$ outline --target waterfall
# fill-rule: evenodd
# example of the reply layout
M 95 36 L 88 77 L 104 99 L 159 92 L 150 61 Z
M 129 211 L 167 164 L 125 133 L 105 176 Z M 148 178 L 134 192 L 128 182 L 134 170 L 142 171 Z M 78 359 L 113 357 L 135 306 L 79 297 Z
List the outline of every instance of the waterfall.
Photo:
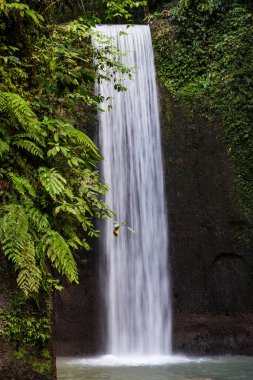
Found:
M 167 260 L 168 250 L 167 234 L 168 234 L 161 149 L 158 100 L 152 44 L 149 26 L 136 26 L 128 28 L 123 25 L 104 25 L 96 27 L 98 31 L 115 39 L 115 43 L 125 55 L 121 59 L 127 67 L 136 67 L 131 79 L 125 76 L 124 81 L 127 91 L 119 92 L 114 89 L 114 82 L 102 81 L 96 90 L 106 98 L 111 97 L 108 101 L 113 108 L 99 115 L 99 145 L 105 159 L 102 164 L 102 172 L 105 181 L 111 189 L 106 196 L 106 201 L 115 213 L 118 221 L 123 222 L 135 230 L 130 232 L 125 226 L 121 227 L 117 238 L 113 233 L 113 221 L 107 221 L 102 232 L 102 250 L 105 258 L 102 269 L 107 318 L 107 353 L 115 355 L 166 355 L 171 353 L 171 314 L 169 288 L 169 273 Z

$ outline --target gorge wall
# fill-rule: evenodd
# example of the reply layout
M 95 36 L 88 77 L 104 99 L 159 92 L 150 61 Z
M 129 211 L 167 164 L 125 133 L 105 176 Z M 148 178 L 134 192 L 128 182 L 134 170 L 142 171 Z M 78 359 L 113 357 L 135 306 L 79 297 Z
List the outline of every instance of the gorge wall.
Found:
M 253 315 L 253 254 L 239 238 L 246 225 L 239 208 L 234 183 L 234 177 L 227 151 L 224 145 L 221 127 L 217 124 L 197 116 L 193 119 L 183 105 L 175 101 L 168 90 L 160 83 L 161 118 L 166 190 L 167 194 L 170 246 L 170 269 L 172 274 L 173 330 L 173 350 L 193 354 L 253 354 L 253 329 L 251 322 Z M 55 296 L 54 336 L 57 355 L 89 355 L 103 352 L 103 317 L 105 308 L 99 288 L 98 264 L 100 253 L 96 243 L 85 264 L 79 263 L 80 286 L 72 286 Z
M 200 118 L 191 122 L 182 106 L 176 103 L 167 90 L 161 84 L 160 89 L 162 133 L 166 188 L 168 200 L 168 215 L 170 230 L 170 261 L 172 277 L 173 324 L 173 350 L 193 354 L 253 354 L 253 328 L 251 322 L 253 315 L 253 278 L 252 274 L 253 256 L 238 240 L 237 233 L 242 227 L 243 223 L 234 193 L 234 183 L 227 153 L 222 142 L 221 131 L 217 125 L 212 125 Z M 95 251 L 89 255 L 88 264 L 80 265 L 80 285 L 71 287 L 58 294 L 55 300 L 55 339 L 57 353 L 62 355 L 91 354 L 101 352 L 103 345 L 102 317 L 104 308 L 101 295 L 99 291 L 98 270 L 99 251 L 97 246 Z
M 217 125 L 212 125 L 201 118 L 189 121 L 189 117 L 182 107 L 173 100 L 167 89 L 161 86 L 162 137 L 164 153 L 166 185 L 168 200 L 170 235 L 170 258 L 172 277 L 172 291 L 174 315 L 174 350 L 195 354 L 217 354 L 221 353 L 242 354 L 253 354 L 253 330 L 250 322 L 253 314 L 253 303 L 252 288 L 253 284 L 252 267 L 252 252 L 243 247 L 237 238 L 244 222 L 238 209 L 234 189 L 233 177 L 227 153 L 223 144 L 221 130 Z
M 103 300 L 99 287 L 99 260 L 98 249 L 94 243 L 93 250 L 89 255 L 85 263 L 79 263 L 79 277 L 80 281 L 79 285 L 72 285 L 56 295 L 54 301 L 53 336 L 56 355 L 93 355 L 102 352 L 104 343 L 103 320 L 104 307 Z

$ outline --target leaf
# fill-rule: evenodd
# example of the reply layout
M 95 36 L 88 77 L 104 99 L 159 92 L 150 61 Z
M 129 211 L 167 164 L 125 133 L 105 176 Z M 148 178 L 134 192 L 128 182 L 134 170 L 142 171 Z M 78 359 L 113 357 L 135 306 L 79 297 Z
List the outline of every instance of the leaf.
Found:
M 8 143 L 0 138 L 0 157 L 4 156 L 8 151 L 9 153 L 10 148 Z
M 44 155 L 43 156 L 43 152 L 34 142 L 27 140 L 22 140 L 20 139 L 16 141 L 13 141 L 13 145 L 17 145 L 16 146 L 25 150 L 32 154 L 32 155 L 37 156 L 43 159 Z
M 76 263 L 73 256 L 69 246 L 65 239 L 56 231 L 50 230 L 43 237 L 41 242 L 42 248 L 50 260 L 52 264 L 61 274 L 66 276 L 69 281 L 73 282 L 78 283 L 78 273 Z
M 120 226 L 116 226 L 115 228 L 114 226 L 113 233 L 116 237 L 118 237 L 120 229 Z
M 41 25 L 41 21 L 43 21 L 43 17 L 39 14 L 36 12 L 32 10 L 28 9 L 25 13 L 32 19 L 37 26 L 40 26 Z
M 65 128 L 64 128 L 67 133 L 80 144 L 82 144 L 85 148 L 89 150 L 90 152 L 96 159 L 100 160 L 103 158 L 100 153 L 98 149 L 91 139 L 84 133 L 79 130 L 68 124 L 69 125 L 65 125 Z
M 41 183 L 43 186 L 53 199 L 58 195 L 63 194 L 66 187 L 67 182 L 65 178 L 55 169 L 54 168 L 50 169 L 44 167 L 40 167 L 38 171 L 39 172 L 39 176 Z
M 21 195 L 25 195 L 27 193 L 33 197 L 37 196 L 36 195 L 36 191 L 28 179 L 24 177 L 22 177 L 14 173 L 10 172 L 7 176 L 11 179 L 12 182 L 14 187 Z
M 24 292 L 27 297 L 32 293 L 37 293 L 39 289 L 41 281 L 41 272 L 39 268 L 36 264 L 35 257 L 35 250 L 34 243 L 29 235 L 23 250 L 21 258 L 22 262 L 20 266 L 21 269 L 18 275 L 17 280 L 18 285 Z
M 5 214 L 0 219 L 0 240 L 3 253 L 9 260 L 13 262 L 15 267 L 18 272 L 17 282 L 19 287 L 23 290 L 26 296 L 28 296 L 34 292 L 38 292 L 41 280 L 41 273 L 39 268 L 36 263 L 35 256 L 35 247 L 31 236 L 28 232 L 28 217 L 23 207 L 15 204 L 1 207 L 1 212 Z

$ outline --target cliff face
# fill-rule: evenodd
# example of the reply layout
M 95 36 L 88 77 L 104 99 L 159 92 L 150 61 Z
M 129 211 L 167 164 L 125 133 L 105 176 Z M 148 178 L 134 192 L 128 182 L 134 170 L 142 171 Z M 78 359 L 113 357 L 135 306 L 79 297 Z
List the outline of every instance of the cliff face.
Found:
M 174 314 L 174 350 L 183 352 L 201 354 L 209 353 L 214 354 L 222 353 L 253 354 L 253 329 L 250 322 L 253 315 L 253 297 L 252 293 L 253 279 L 252 271 L 253 254 L 239 242 L 238 233 L 242 228 L 244 222 L 237 207 L 232 174 L 227 153 L 222 142 L 221 131 L 218 126 L 210 124 L 201 118 L 189 121 L 183 107 L 176 103 L 165 88 L 161 86 L 161 112 L 165 175 L 168 200 L 168 209 L 170 244 L 170 259 L 172 283 L 172 298 Z
M 172 282 L 173 325 L 173 340 L 174 350 L 191 354 L 253 354 L 253 327 L 251 322 L 253 317 L 253 276 L 252 272 L 253 256 L 239 241 L 237 232 L 242 230 L 244 222 L 238 208 L 234 188 L 233 177 L 227 153 L 222 142 L 221 132 L 218 126 L 212 125 L 200 118 L 190 122 L 182 106 L 176 103 L 165 88 L 160 86 L 162 135 L 166 189 L 168 200 L 168 210 L 170 245 L 169 257 Z M 98 250 L 96 246 L 95 253 L 91 254 L 87 265 L 80 265 L 80 285 L 71 287 L 58 295 L 55 300 L 55 340 L 57 353 L 61 355 L 88 355 L 101 352 L 103 347 L 103 333 L 102 324 L 104 307 L 99 289 Z
M 102 351 L 103 345 L 103 314 L 104 310 L 102 296 L 99 287 L 99 259 L 96 248 L 90 253 L 86 264 L 79 263 L 79 285 L 73 285 L 56 295 L 54 301 L 54 344 L 56 354 L 61 356 L 74 355 L 93 355 Z
M 223 143 L 222 131 L 218 125 L 210 123 L 202 118 L 189 118 L 183 106 L 176 102 L 165 87 L 161 85 L 160 90 L 162 136 L 166 190 L 167 194 L 170 246 L 169 256 L 172 284 L 173 322 L 173 338 L 174 350 L 194 354 L 253 354 L 253 328 L 251 323 L 253 316 L 253 253 L 239 240 L 239 236 L 246 226 L 238 205 L 233 176 L 227 152 Z M 103 325 L 105 307 L 99 286 L 99 249 L 96 242 L 86 264 L 79 264 L 80 284 L 66 289 L 55 297 L 54 330 L 55 349 L 58 355 L 92 355 L 103 351 L 104 332 Z
M 226 150 L 222 142 L 221 131 L 217 125 L 212 125 L 200 118 L 190 122 L 183 107 L 176 103 L 165 88 L 160 85 L 162 135 L 166 189 L 168 200 L 168 210 L 170 245 L 169 257 L 172 283 L 173 325 L 173 340 L 174 350 L 191 354 L 253 354 L 253 327 L 251 322 L 253 317 L 253 254 L 239 242 L 238 231 L 242 231 L 244 222 L 238 208 L 234 188 L 233 176 Z M 104 334 L 102 323 L 105 308 L 99 288 L 99 250 L 96 246 L 86 264 L 79 264 L 80 285 L 71 287 L 58 294 L 55 299 L 54 334 L 56 353 L 60 355 L 92 355 L 103 351 L 103 338 Z

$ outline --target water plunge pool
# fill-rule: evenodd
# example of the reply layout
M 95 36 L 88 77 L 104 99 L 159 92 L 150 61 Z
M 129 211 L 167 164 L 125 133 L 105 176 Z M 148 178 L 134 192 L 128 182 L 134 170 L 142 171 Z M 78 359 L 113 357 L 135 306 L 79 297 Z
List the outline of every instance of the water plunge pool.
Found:
M 168 357 L 164 356 L 158 357 L 121 358 L 109 355 L 90 359 L 66 358 L 57 358 L 57 364 L 58 380 L 155 380 L 253 380 L 253 357 L 233 357 L 229 356 L 221 357 L 215 357 L 189 358 L 181 356 L 174 356 Z

